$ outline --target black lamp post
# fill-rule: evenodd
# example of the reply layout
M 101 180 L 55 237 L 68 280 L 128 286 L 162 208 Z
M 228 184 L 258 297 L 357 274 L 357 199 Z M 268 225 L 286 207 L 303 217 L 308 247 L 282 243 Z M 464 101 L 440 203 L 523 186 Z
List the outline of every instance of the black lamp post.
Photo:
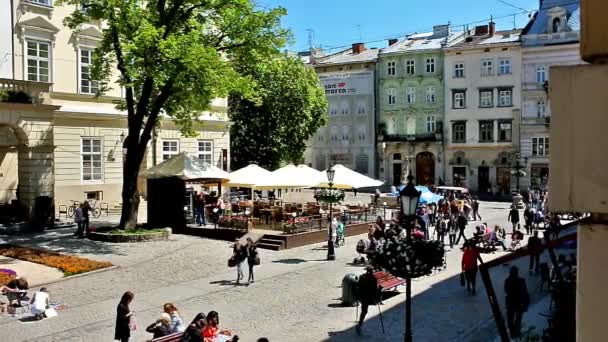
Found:
M 329 207 L 329 218 L 328 241 L 328 247 L 327 260 L 335 260 L 335 252 L 334 245 L 332 239 L 332 232 L 333 210 L 332 203 L 330 200 Z M 330 193 L 333 187 L 333 182 L 335 174 L 335 170 L 331 167 L 326 171 Z
M 514 155 L 515 163 L 512 167 L 512 173 L 514 173 L 516 178 L 516 191 L 519 195 L 520 189 L 520 183 L 521 171 L 526 169 L 527 167 L 528 158 L 524 156 L 524 162 L 522 165 L 521 160 L 521 156 L 519 152 L 516 152 Z
M 413 177 L 410 173 L 407 178 L 408 182 L 406 186 L 400 191 L 400 196 L 401 224 L 406 226 L 406 243 L 411 246 L 412 238 L 411 236 L 412 232 L 412 228 L 421 194 L 421 192 L 416 189 L 412 181 Z M 406 317 L 404 342 L 412 342 L 411 315 L 411 278 L 408 271 L 408 275 L 406 279 Z

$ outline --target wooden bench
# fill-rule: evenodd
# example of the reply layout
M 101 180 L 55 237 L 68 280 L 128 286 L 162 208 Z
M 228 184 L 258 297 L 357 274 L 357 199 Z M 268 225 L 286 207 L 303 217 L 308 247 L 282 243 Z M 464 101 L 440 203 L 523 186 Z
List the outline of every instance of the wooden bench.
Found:
M 386 291 L 397 288 L 398 286 L 406 284 L 406 280 L 396 277 L 387 272 L 383 271 L 377 271 L 373 273 L 373 274 L 377 281 L 379 286 L 382 288 L 382 291 Z
M 149 340 L 152 342 L 180 342 L 182 338 L 183 334 L 182 332 L 178 332 L 172 334 L 155 339 Z

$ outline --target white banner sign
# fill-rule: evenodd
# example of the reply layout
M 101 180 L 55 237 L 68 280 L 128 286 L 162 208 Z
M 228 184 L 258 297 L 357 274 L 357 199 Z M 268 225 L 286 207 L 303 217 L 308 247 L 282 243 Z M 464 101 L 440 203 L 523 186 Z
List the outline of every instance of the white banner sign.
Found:
M 362 95 L 373 95 L 373 87 L 374 79 L 373 72 L 361 72 L 359 73 L 350 73 L 326 75 L 319 75 L 319 78 L 324 87 L 326 96 Z

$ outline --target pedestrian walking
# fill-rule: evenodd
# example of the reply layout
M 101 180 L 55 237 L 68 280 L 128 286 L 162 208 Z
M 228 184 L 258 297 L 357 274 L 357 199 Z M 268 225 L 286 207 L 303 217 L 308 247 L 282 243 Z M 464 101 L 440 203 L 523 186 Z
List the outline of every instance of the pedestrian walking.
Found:
M 130 305 L 135 297 L 132 292 L 128 291 L 123 294 L 119 303 L 117 307 L 117 313 L 115 331 L 115 335 L 114 340 L 117 340 L 121 342 L 128 342 L 130 338 L 130 334 L 132 326 L 131 321 L 134 316 L 134 312 L 130 309 Z
M 204 193 L 200 193 L 195 195 L 195 202 L 196 218 L 196 222 L 199 226 L 203 226 L 206 225 L 205 214 L 205 204 Z
M 76 235 L 79 239 L 84 237 L 84 229 L 83 214 L 82 205 L 81 203 L 74 211 L 74 221 L 77 225 L 77 230 L 74 234 L 75 237 Z
M 472 203 L 473 216 L 473 220 L 477 220 L 478 217 L 480 221 L 482 219 L 479 213 L 479 202 L 477 198 L 475 198 Z
M 233 247 L 233 252 L 232 259 L 233 257 L 236 264 L 237 272 L 237 279 L 236 284 L 240 284 L 241 279 L 244 277 L 242 269 L 242 265 L 246 258 L 247 258 L 246 249 L 245 247 L 241 245 L 240 241 L 237 239 Z
M 249 273 L 248 276 L 248 283 L 254 283 L 254 266 L 260 264 L 260 261 L 258 253 L 257 248 L 252 239 L 248 237 L 247 240 L 246 250 L 247 252 L 247 260 Z
M 467 220 L 463 213 L 461 212 L 458 216 L 456 220 L 456 226 L 457 224 L 459 234 L 456 240 L 455 244 L 457 245 L 459 242 L 461 237 L 463 238 L 463 242 L 464 244 L 467 240 L 467 239 L 464 233 L 465 230 L 467 225 Z
M 456 240 L 456 237 L 458 230 L 455 220 L 453 218 L 449 218 L 448 225 L 448 231 L 450 248 L 452 249 Z
M 356 327 L 357 334 L 361 335 L 361 329 L 366 315 L 367 315 L 369 306 L 374 305 L 378 302 L 380 291 L 379 293 L 379 289 L 377 280 L 373 274 L 374 270 L 373 266 L 366 266 L 366 273 L 360 276 L 358 282 L 358 298 L 361 304 L 361 311 L 358 323 Z
M 448 223 L 449 221 L 442 218 L 443 219 L 438 220 L 437 224 L 436 225 L 436 235 L 437 241 L 439 241 L 443 244 L 445 244 L 445 236 L 448 231 Z
M 511 222 L 513 227 L 512 231 L 514 232 L 516 230 L 517 226 L 517 225 L 520 221 L 519 214 L 519 212 L 515 205 L 512 205 L 508 217 L 509 222 Z
M 475 295 L 476 289 L 476 276 L 478 268 L 477 264 L 477 260 L 479 256 L 479 250 L 472 241 L 465 241 L 464 246 L 464 250 L 461 263 L 462 272 L 464 273 L 467 287 L 467 291 Z
M 521 334 L 520 332 L 523 313 L 528 310 L 529 300 L 529 296 L 525 280 L 518 275 L 518 268 L 515 266 L 511 267 L 509 276 L 505 281 L 504 285 L 506 297 L 505 303 L 507 310 L 507 320 L 510 334 L 513 339 L 519 338 Z
M 82 204 L 81 206 L 82 210 L 82 216 L 83 228 L 84 233 L 88 235 L 89 231 L 89 213 L 91 208 L 89 203 L 86 199 Z
M 541 240 L 538 236 L 538 231 L 534 231 L 534 235 L 528 239 L 528 248 L 531 252 L 530 254 L 529 271 L 531 274 L 534 269 L 535 274 L 539 272 L 539 263 L 541 251 L 540 248 L 541 244 Z
M 526 233 L 527 235 L 531 235 L 532 233 L 533 228 L 534 214 L 529 205 L 527 205 L 525 210 L 524 211 L 524 217 Z

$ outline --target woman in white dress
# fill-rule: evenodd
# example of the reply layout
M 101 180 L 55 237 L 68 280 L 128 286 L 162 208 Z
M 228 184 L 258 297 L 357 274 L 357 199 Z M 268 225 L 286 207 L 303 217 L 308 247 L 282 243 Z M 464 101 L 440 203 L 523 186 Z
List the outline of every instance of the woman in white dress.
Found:
M 36 320 L 41 320 L 44 316 L 45 310 L 50 307 L 49 296 L 47 289 L 43 286 L 39 291 L 35 293 L 31 300 L 31 311 L 34 316 Z

